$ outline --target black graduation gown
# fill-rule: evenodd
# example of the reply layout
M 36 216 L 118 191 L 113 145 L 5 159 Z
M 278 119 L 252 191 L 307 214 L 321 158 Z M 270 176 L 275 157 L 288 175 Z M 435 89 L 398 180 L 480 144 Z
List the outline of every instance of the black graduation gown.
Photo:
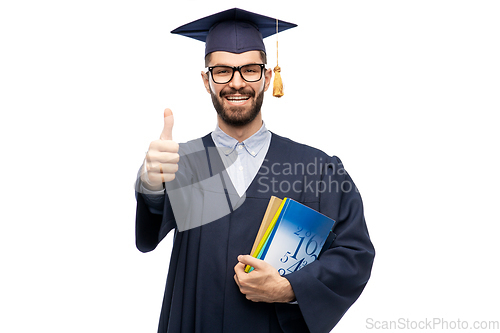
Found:
M 229 214 L 213 222 L 181 232 L 176 230 L 158 331 L 159 333 L 198 332 L 258 333 L 275 332 L 329 332 L 361 293 L 369 278 L 375 253 L 365 223 L 361 198 L 354 184 L 337 157 L 331 157 L 320 151 L 279 136 L 273 133 L 269 150 L 259 172 L 247 190 L 244 202 Z M 334 231 L 338 235 L 328 250 L 315 261 L 296 272 L 286 275 L 294 291 L 298 304 L 264 303 L 248 301 L 240 292 L 234 280 L 234 268 L 239 254 L 249 254 L 254 240 L 271 195 L 292 198 L 336 220 Z M 153 250 L 169 231 L 177 227 L 167 194 L 162 215 L 150 213 L 142 194 L 137 193 L 136 241 L 139 251 L 146 252 Z M 214 147 L 211 135 L 202 138 L 205 147 Z

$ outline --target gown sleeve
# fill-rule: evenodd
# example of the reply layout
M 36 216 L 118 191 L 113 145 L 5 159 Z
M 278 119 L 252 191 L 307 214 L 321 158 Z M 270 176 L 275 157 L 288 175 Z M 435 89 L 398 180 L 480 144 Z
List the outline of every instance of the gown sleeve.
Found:
M 142 252 L 148 252 L 154 250 L 161 241 L 175 226 L 175 220 L 172 208 L 166 194 L 162 195 L 161 199 L 163 202 L 163 210 L 151 209 L 151 200 L 147 194 L 141 193 L 136 191 L 137 208 L 136 209 L 136 247 Z
M 320 212 L 336 220 L 335 226 L 333 231 L 337 236 L 329 248 L 315 261 L 300 270 L 285 276 L 289 281 L 294 291 L 298 305 L 284 304 L 276 304 L 276 311 L 283 328 L 289 327 L 289 332 L 300 332 L 293 328 L 306 324 L 309 331 L 313 333 L 320 333 L 329 332 L 338 322 L 344 314 L 360 295 L 369 279 L 374 258 L 375 251 L 370 239 L 364 217 L 363 208 L 361 197 L 351 178 L 344 169 L 341 160 L 334 156 L 326 165 L 322 180 L 329 185 L 329 190 L 320 195 Z M 303 316 L 297 316 L 298 312 Z

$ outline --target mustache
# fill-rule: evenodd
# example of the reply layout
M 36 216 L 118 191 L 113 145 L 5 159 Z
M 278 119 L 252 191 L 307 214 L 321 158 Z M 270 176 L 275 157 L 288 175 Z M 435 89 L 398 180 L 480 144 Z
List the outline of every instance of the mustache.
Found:
M 221 91 L 219 95 L 221 96 L 219 97 L 223 97 L 227 95 L 241 94 L 242 95 L 248 95 L 252 97 L 255 97 L 255 91 L 252 89 L 245 89 L 245 88 L 237 90 L 233 88 L 228 87 L 228 88 Z

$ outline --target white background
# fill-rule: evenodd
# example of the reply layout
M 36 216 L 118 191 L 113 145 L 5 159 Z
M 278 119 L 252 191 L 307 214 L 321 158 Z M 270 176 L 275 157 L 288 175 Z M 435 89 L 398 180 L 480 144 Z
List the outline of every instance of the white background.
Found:
M 438 318 L 449 321 L 500 320 L 499 226 L 498 207 L 499 200 L 498 113 L 500 109 L 500 3 L 496 1 L 309 1 L 303 2 L 237 1 L 213 3 L 206 1 L 54 1 L 17 1 L 1 2 L 0 9 L 0 130 L 2 187 L 0 236 L 1 264 L 0 303 L 0 332 L 156 332 L 171 247 L 171 236 L 152 253 L 141 254 L 134 245 L 135 198 L 133 188 L 135 176 L 150 141 L 160 136 L 164 108 L 171 107 L 175 114 L 174 139 L 181 142 L 202 136 L 215 128 L 215 113 L 199 76 L 203 66 L 204 44 L 168 33 L 174 28 L 201 17 L 236 6 L 299 24 L 298 28 L 280 34 L 280 62 L 286 95 L 279 100 L 267 93 L 262 111 L 269 130 L 339 156 L 362 193 L 369 230 L 377 251 L 372 277 L 362 295 L 337 326 L 335 332 L 368 332 L 367 322 L 406 319 L 414 321 Z M 266 40 L 270 67 L 275 67 L 275 38 Z

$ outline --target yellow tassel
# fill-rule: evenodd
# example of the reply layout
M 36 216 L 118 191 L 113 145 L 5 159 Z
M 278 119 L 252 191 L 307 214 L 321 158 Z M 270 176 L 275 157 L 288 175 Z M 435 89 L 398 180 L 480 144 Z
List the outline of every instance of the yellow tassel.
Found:
M 278 66 L 277 65 L 274 69 L 275 77 L 274 76 L 273 87 L 273 96 L 278 98 L 283 96 L 284 94 L 283 89 L 283 85 L 280 72 L 281 72 L 281 68 Z
M 278 18 L 276 21 L 276 43 L 277 61 L 277 65 L 274 69 L 275 77 L 274 76 L 273 87 L 273 96 L 279 98 L 283 96 L 284 94 L 283 89 L 283 85 L 281 76 L 280 71 L 281 73 L 281 69 L 279 66 L 278 57 L 279 59 L 278 44 L 278 31 L 279 33 L 278 24 Z

